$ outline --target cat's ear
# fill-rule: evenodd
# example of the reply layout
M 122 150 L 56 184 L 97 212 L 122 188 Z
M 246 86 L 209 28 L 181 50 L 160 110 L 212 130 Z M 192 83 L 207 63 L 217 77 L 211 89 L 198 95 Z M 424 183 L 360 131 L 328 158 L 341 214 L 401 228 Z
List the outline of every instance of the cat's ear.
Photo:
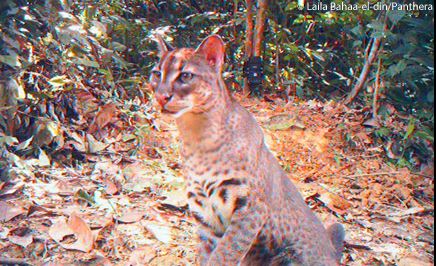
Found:
M 167 42 L 163 39 L 161 35 L 157 34 L 155 35 L 155 39 L 158 45 L 159 55 L 159 57 L 161 57 L 166 53 L 175 49 Z
M 199 46 L 196 50 L 197 55 L 198 54 L 202 54 L 206 59 L 210 65 L 214 67 L 218 70 L 222 70 L 221 69 L 224 63 L 225 53 L 225 46 L 224 42 L 220 36 L 216 35 L 212 35 L 208 37 L 199 45 Z

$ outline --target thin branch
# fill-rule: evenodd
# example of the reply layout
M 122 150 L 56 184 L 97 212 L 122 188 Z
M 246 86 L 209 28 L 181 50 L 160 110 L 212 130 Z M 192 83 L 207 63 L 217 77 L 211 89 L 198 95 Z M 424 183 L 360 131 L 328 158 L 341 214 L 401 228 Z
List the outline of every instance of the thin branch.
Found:
M 373 118 L 376 119 L 377 119 L 378 105 L 377 107 L 379 93 L 380 89 L 381 79 L 381 72 L 382 60 L 383 59 L 379 58 L 378 65 L 377 73 L 376 76 L 374 92 L 373 99 Z
M 280 79 L 280 43 L 278 41 L 277 34 L 275 39 L 276 51 L 275 66 L 276 82 L 281 88 L 282 84 L 282 83 Z
M 427 178 L 432 179 L 434 179 L 434 174 L 433 176 L 429 175 L 422 174 L 420 173 L 413 172 L 410 174 L 414 175 Z
M 368 60 L 370 52 L 371 52 L 371 48 L 374 42 L 374 38 L 372 38 L 369 42 L 365 50 L 365 60 Z
M 365 245 L 354 244 L 346 242 L 344 242 L 344 246 L 348 249 L 360 249 L 369 251 L 372 250 L 369 246 Z
M 363 174 L 358 174 L 346 176 L 342 176 L 341 178 L 350 179 L 355 179 L 361 177 L 369 177 L 373 176 L 388 175 L 395 175 L 400 173 L 402 172 L 397 171 L 395 172 L 383 172 Z

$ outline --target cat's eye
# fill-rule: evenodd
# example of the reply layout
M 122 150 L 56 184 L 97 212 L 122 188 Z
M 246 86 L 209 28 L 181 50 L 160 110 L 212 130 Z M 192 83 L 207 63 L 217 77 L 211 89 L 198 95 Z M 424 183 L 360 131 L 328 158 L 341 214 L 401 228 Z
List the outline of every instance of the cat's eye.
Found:
M 161 76 L 161 72 L 157 70 L 153 70 L 152 73 L 153 76 L 157 78 L 160 78 Z
M 195 75 L 189 72 L 182 72 L 180 75 L 179 79 L 182 83 L 186 83 L 192 80 L 194 76 Z

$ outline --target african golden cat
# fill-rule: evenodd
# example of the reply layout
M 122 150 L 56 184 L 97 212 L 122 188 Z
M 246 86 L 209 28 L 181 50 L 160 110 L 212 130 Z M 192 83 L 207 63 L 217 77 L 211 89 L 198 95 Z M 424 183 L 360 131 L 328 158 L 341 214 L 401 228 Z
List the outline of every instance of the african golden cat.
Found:
M 162 107 L 162 112 L 171 114 L 175 117 L 183 145 L 181 151 L 187 183 L 187 196 L 191 213 L 200 225 L 199 236 L 200 240 L 199 257 L 200 265 L 251 265 L 312 265 L 323 266 L 338 265 L 342 251 L 344 232 L 342 225 L 336 224 L 326 230 L 318 218 L 314 215 L 265 144 L 262 130 L 249 112 L 231 98 L 222 77 L 222 71 L 225 54 L 225 45 L 219 36 L 209 36 L 197 49 L 183 48 L 175 50 L 159 37 L 160 60 L 153 70 L 150 79 L 157 100 Z

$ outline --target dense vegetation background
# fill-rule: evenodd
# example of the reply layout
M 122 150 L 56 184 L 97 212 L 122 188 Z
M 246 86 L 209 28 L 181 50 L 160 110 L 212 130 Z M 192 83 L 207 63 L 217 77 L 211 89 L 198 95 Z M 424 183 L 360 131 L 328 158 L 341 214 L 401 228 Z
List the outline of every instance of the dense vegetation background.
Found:
M 26 259 L 20 262 L 56 261 L 68 264 L 72 261 L 106 259 L 116 264 L 133 258 L 141 264 L 148 259 L 158 265 L 169 260 L 166 255 L 177 250 L 174 260 L 185 265 L 196 260 L 190 242 L 182 247 L 173 243 L 167 251 L 154 253 L 149 235 L 138 232 L 144 228 L 162 243 L 170 245 L 167 233 L 177 227 L 178 244 L 192 238 L 190 231 L 193 227 L 173 190 L 181 187 L 177 149 L 170 126 L 162 121 L 153 105 L 153 93 L 147 86 L 148 75 L 158 56 L 153 35 L 160 34 L 176 46 L 196 46 L 206 36 L 216 33 L 222 35 L 227 44 L 227 65 L 224 75 L 230 89 L 256 116 L 264 128 L 284 168 L 305 185 L 301 190 L 314 210 L 333 214 L 346 224 L 349 238 L 344 260 L 350 265 L 392 265 L 410 251 L 433 259 L 434 138 L 434 11 L 371 11 L 357 10 L 332 12 L 308 10 L 305 6 L 320 1 L 250 0 L 214 1 L 194 0 L 0 0 L 0 264 L 9 261 L 2 258 L 2 253 Z M 243 70 L 248 58 L 247 45 L 259 45 L 265 75 L 260 96 L 248 90 Z M 142 253 L 157 255 L 144 258 L 130 251 L 145 243 L 150 244 Z M 166 221 L 166 212 L 171 212 L 167 228 L 148 224 L 149 220 Z M 86 255 L 66 253 L 59 246 L 68 250 L 95 251 Z M 80 216 L 91 224 L 90 228 L 71 210 L 81 205 Z M 84 229 L 80 232 L 64 229 L 75 224 Z M 334 1 L 363 4 L 368 1 Z M 74 234 L 77 242 L 63 238 Z M 433 1 L 420 0 L 415 3 L 429 4 Z M 252 43 L 251 35 L 261 41 Z M 69 217 L 68 223 L 57 219 Z M 252 23 L 253 33 L 246 29 Z
M 20 143 L 34 135 L 36 125 L 74 118 L 78 90 L 86 90 L 99 98 L 102 104 L 110 100 L 123 101 L 136 97 L 149 101 L 149 92 L 143 89 L 150 69 L 156 58 L 155 45 L 152 39 L 153 34 L 163 34 L 177 46 L 192 46 L 211 33 L 221 34 L 228 44 L 228 64 L 226 76 L 234 91 L 244 86 L 243 71 L 246 18 L 246 3 L 242 1 L 120 1 L 19 1 L 5 0 L 0 5 L 0 66 L 2 118 L 0 122 L 3 146 L 8 144 L 4 137 L 16 137 Z M 300 10 L 298 1 L 270 1 L 268 4 L 262 54 L 264 60 L 265 78 L 263 92 L 277 94 L 283 98 L 303 99 L 344 100 L 353 108 L 366 109 L 368 117 L 367 126 L 372 129 L 377 145 L 383 145 L 389 158 L 395 163 L 415 168 L 432 160 L 434 135 L 434 11 L 352 11 L 328 12 Z M 34 114 L 32 119 L 21 117 L 17 110 Z M 368 75 L 359 80 L 366 63 L 369 67 Z M 368 59 L 375 50 L 375 57 Z

